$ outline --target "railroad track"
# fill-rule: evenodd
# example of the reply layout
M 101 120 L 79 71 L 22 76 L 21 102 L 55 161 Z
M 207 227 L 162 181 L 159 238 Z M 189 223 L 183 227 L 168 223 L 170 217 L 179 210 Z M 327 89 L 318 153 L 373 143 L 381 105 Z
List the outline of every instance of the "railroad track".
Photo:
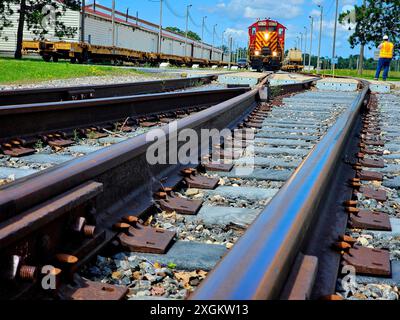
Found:
M 207 84 L 218 78 L 218 75 L 209 75 L 172 79 L 158 80 L 139 82 L 127 83 L 85 86 L 70 86 L 66 87 L 46 88 L 7 90 L 0 90 L 0 106 L 35 103 L 80 100 L 99 98 L 103 98 L 144 94 L 172 91 L 189 88 L 195 86 Z
M 368 108 L 363 116 L 362 123 L 361 139 L 356 156 L 355 167 L 357 174 L 349 182 L 354 194 L 344 204 L 349 215 L 349 220 L 344 236 L 337 245 L 344 251 L 343 260 L 351 262 L 355 266 L 352 271 L 355 276 L 352 282 L 346 283 L 343 272 L 339 275 L 340 280 L 337 287 L 337 295 L 344 298 L 355 299 L 372 299 L 399 300 L 398 288 L 400 283 L 397 273 L 399 266 L 400 253 L 399 248 L 399 230 L 400 202 L 399 193 L 400 183 L 399 176 L 400 168 L 399 164 L 400 154 L 397 115 L 400 106 L 398 94 L 377 94 L 372 96 Z M 358 257 L 364 258 L 364 263 L 354 260 Z
M 0 178 L 4 183 L 26 176 L 76 157 L 96 151 L 103 147 L 123 141 L 161 125 L 192 114 L 241 94 L 249 90 L 245 88 L 233 88 L 229 89 L 190 91 L 175 93 L 166 93 L 90 99 L 77 101 L 70 101 L 52 102 L 4 106 L 0 110 L 0 116 L 4 124 L 0 130 L 0 140 L 3 156 L 0 160 Z
M 203 129 L 234 130 L 235 136 L 214 144 L 213 153 L 199 143 L 195 143 L 201 162 L 185 164 L 175 163 L 148 165 L 147 151 L 154 143 L 147 140 L 143 127 L 133 127 L 133 137 L 119 130 L 120 137 L 106 137 L 118 143 L 6 185 L 0 189 L 0 248 L 4 282 L 0 294 L 5 298 L 35 296 L 68 299 L 184 299 L 189 297 L 193 299 L 299 299 L 328 297 L 333 300 L 339 267 L 349 253 L 346 243 L 354 245 L 345 234 L 350 235 L 355 230 L 346 230 L 347 220 L 346 207 L 358 207 L 353 203 L 343 206 L 351 197 L 355 179 L 343 188 L 343 179 L 353 178 L 361 163 L 355 156 L 361 122 L 360 114 L 366 107 L 369 98 L 368 83 L 360 83 L 362 89 L 356 92 L 341 93 L 312 90 L 296 93 L 309 88 L 314 79 L 304 84 L 283 86 L 278 90 L 265 90 L 264 83 L 252 90 L 241 88 L 222 90 L 207 104 L 198 92 L 196 99 L 203 108 L 167 119 L 177 126 L 161 126 L 160 117 L 147 128 L 163 131 L 167 140 L 189 129 L 198 133 Z M 41 290 L 40 282 L 47 274 L 41 272 L 44 265 L 52 266 L 49 272 L 57 279 L 56 290 Z M 161 94 L 146 98 L 156 99 L 159 113 L 168 106 L 158 102 L 173 94 Z M 212 161 L 212 156 L 225 160 L 221 163 Z M 145 96 L 131 98 L 138 104 Z M 180 102 L 180 106 L 194 107 L 193 104 Z M 164 152 L 175 147 L 169 142 Z M 182 93 L 178 101 L 184 101 L 186 93 Z M 115 117 L 121 122 L 128 115 Z M 187 92 L 187 101 L 194 101 Z M 212 91 L 203 95 L 211 97 Z M 177 148 L 185 144 L 181 140 Z M 119 109 L 124 109 L 125 100 Z

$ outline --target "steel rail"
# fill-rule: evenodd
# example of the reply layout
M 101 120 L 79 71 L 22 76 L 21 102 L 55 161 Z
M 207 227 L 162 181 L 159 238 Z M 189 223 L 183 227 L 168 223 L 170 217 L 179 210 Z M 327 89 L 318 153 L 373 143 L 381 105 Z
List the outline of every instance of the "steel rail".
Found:
M 15 253 L 15 247 L 23 243 L 25 248 L 29 248 L 29 262 L 39 266 L 47 259 L 52 259 L 55 252 L 62 249 L 63 239 L 69 235 L 67 227 L 77 213 L 68 205 L 54 213 L 50 211 L 36 211 L 44 205 L 51 206 L 59 197 L 90 183 L 96 183 L 102 186 L 100 193 L 94 204 L 96 232 L 99 237 L 88 243 L 77 243 L 67 251 L 80 256 L 80 264 L 83 264 L 114 237 L 116 233 L 111 227 L 132 209 L 135 215 L 141 216 L 142 211 L 153 204 L 153 192 L 159 190 L 161 186 L 173 186 L 181 180 L 180 170 L 188 165 L 176 164 L 167 164 L 149 165 L 146 158 L 146 152 L 153 142 L 146 139 L 146 135 L 141 135 L 96 152 L 43 171 L 39 173 L 16 181 L 0 188 L 0 251 L 5 257 Z M 183 119 L 178 120 L 176 128 L 172 130 L 167 126 L 160 128 L 166 133 L 166 140 L 189 128 L 199 133 L 201 129 L 234 129 L 252 111 L 265 93 L 263 81 L 257 88 Z M 16 283 L 12 290 L 3 293 L 7 296 L 20 296 L 23 283 Z M 209 150 L 200 150 L 200 142 L 198 146 L 200 154 L 209 153 Z M 165 148 L 169 149 L 169 143 Z
M 118 166 L 131 161 L 145 164 L 144 159 L 135 159 L 135 157 L 143 158 L 150 143 L 145 141 L 145 135 L 141 135 L 90 154 L 21 179 L 0 188 L 0 222 L 5 220 L 9 217 L 14 216 L 46 200 L 87 181 L 94 179 Z M 194 128 L 194 124 L 198 125 L 197 131 L 201 128 L 215 128 L 220 129 L 233 127 L 247 116 L 248 110 L 261 99 L 267 99 L 268 91 L 264 90 L 266 79 L 261 84 L 251 91 L 245 88 L 235 89 L 229 89 L 231 93 L 240 90 L 245 93 L 238 95 L 191 116 L 178 121 L 178 130 L 189 128 Z M 143 168 L 135 166 L 127 172 L 122 172 L 122 181 L 126 180 L 131 170 L 138 171 L 132 174 L 135 179 L 129 179 L 128 186 L 148 184 L 147 177 L 143 179 Z M 161 174 L 168 166 L 146 166 L 152 178 Z M 116 194 L 121 191 L 116 183 L 109 187 L 117 189 L 109 192 Z M 285 85 L 286 89 L 291 92 L 290 85 Z M 167 130 L 167 126 L 163 126 L 163 130 Z M 147 98 L 138 96 L 134 98 Z M 105 196 L 103 202 L 107 201 Z
M 181 110 L 195 107 L 210 106 L 232 98 L 246 92 L 250 88 L 235 88 L 231 89 L 225 89 L 171 93 L 163 93 L 106 98 L 93 99 L 77 101 L 52 102 L 7 106 L 0 107 L 0 142 L 26 136 L 36 136 L 44 133 L 83 127 L 103 123 L 112 123 L 128 117 L 136 118 L 156 114 Z
M 223 300 L 278 299 L 294 261 L 310 229 L 312 222 L 318 213 L 318 208 L 325 192 L 329 192 L 329 183 L 334 173 L 335 164 L 339 162 L 348 137 L 359 113 L 369 89 L 368 84 L 364 82 L 364 88 L 348 110 L 344 112 L 323 138 L 264 210 L 246 232 L 194 293 L 190 298 L 197 300 Z
M 127 186 L 131 187 L 144 186 L 148 184 L 149 178 L 158 176 L 162 171 L 171 166 L 167 165 L 160 165 L 141 167 L 136 164 L 146 164 L 146 150 L 153 142 L 146 141 L 146 134 L 135 137 L 85 156 L 17 181 L 0 188 L 0 221 L 18 213 L 89 180 L 98 178 L 103 174 L 129 162 L 134 172 L 121 172 L 121 181 L 129 180 L 126 186 L 115 184 L 109 186 L 111 190 L 104 190 L 113 194 L 118 193 L 119 199 L 124 196 L 122 188 L 126 190 Z M 234 97 L 191 116 L 177 121 L 177 132 L 189 128 L 197 130 L 211 128 L 222 129 L 227 128 L 243 117 L 248 109 L 256 103 L 259 89 L 256 88 L 241 95 Z M 168 125 L 160 128 L 165 131 L 167 140 L 170 135 L 175 133 L 168 132 Z M 148 176 L 142 171 L 147 171 Z
M 206 75 L 195 77 L 137 82 L 123 83 L 116 84 L 77 86 L 66 87 L 27 89 L 6 90 L 0 91 L 0 106 L 21 104 L 62 101 L 74 100 L 74 97 L 80 100 L 82 95 L 86 97 L 95 98 L 101 98 L 133 95 L 155 93 L 181 89 L 195 86 L 199 84 L 208 84 L 217 79 L 219 75 Z

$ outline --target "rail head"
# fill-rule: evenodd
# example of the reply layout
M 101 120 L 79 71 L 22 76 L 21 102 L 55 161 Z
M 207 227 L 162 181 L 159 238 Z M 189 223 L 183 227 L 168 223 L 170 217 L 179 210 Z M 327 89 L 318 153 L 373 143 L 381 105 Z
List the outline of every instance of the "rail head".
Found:
M 250 300 L 255 299 L 262 300 L 278 298 L 302 243 L 305 238 L 311 222 L 316 215 L 318 206 L 324 192 L 327 188 L 336 162 L 340 160 L 340 155 L 345 145 L 348 136 L 355 122 L 369 89 L 368 84 L 364 82 L 364 88 L 352 105 L 337 121 L 330 129 L 325 136 L 304 161 L 278 193 L 226 256 L 221 261 L 190 298 L 196 300 Z

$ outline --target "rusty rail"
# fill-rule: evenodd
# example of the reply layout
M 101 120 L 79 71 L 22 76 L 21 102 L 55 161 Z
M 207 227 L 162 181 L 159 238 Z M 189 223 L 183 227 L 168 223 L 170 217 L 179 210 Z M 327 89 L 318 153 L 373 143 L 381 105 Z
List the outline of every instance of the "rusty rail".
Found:
M 93 255 L 112 239 L 116 233 L 112 228 L 115 223 L 128 214 L 141 216 L 152 203 L 152 194 L 162 187 L 173 187 L 183 179 L 179 172 L 184 166 L 180 164 L 158 165 L 149 165 L 146 160 L 146 152 L 152 142 L 146 141 L 146 135 L 141 135 L 93 153 L 12 183 L 0 188 L 0 261 L 4 262 L 15 255 L 23 257 L 28 266 L 38 266 L 54 261 L 56 254 L 63 253 L 63 249 L 77 257 L 80 263 L 73 267 L 77 268 Z M 167 138 L 189 128 L 198 132 L 202 129 L 216 129 L 233 128 L 249 114 L 261 99 L 267 98 L 263 85 L 220 103 L 186 118 L 177 121 L 177 127 L 174 132 L 169 132 L 167 125 L 161 128 L 166 134 Z M 74 221 L 84 217 L 91 227 L 96 227 L 95 233 L 88 231 L 89 238 L 83 237 L 81 231 L 77 236 Z M 28 284 L 24 283 L 14 283 L 11 287 L 7 286 L 4 293 L 0 288 L 0 297 L 18 296 Z M 199 150 L 199 154 L 207 154 L 209 150 Z M 64 255 L 60 255 L 65 260 L 69 260 Z M 68 273 L 75 271 L 66 269 Z
M 317 214 L 324 193 L 329 192 L 329 183 L 334 173 L 334 168 L 339 161 L 349 135 L 367 95 L 369 89 L 368 84 L 364 82 L 364 88 L 352 105 L 337 121 L 321 141 L 303 162 L 284 186 L 230 251 L 195 292 L 191 299 L 206 300 L 223 300 L 278 299 L 292 266 L 307 235 L 312 227 L 311 223 Z
M 171 79 L 146 81 L 142 82 L 136 82 L 115 84 L 99 85 L 78 86 L 49 88 L 25 89 L 7 90 L 0 91 L 0 106 L 22 104 L 52 102 L 101 98 L 146 94 L 163 92 L 188 88 L 201 84 L 208 84 L 217 79 L 219 75 L 203 75 L 205 76 Z
M 133 118 L 155 115 L 165 112 L 171 112 L 196 107 L 210 106 L 235 97 L 249 90 L 248 88 L 235 88 L 233 89 L 226 89 L 172 93 L 164 93 L 93 99 L 78 101 L 69 101 L 26 104 L 0 107 L 0 142 L 5 142 L 15 138 L 36 136 L 50 132 L 67 130 L 71 132 L 75 129 L 93 125 L 123 121 L 128 117 Z

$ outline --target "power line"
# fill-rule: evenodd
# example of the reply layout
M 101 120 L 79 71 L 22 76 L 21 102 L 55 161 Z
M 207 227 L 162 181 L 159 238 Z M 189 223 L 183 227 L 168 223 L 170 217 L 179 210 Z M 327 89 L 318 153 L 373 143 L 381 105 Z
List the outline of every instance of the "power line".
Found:
M 201 28 L 202 26 L 196 23 L 194 19 L 191 14 L 190 12 L 189 14 L 189 18 L 192 24 L 198 28 Z
M 166 6 L 171 13 L 175 16 L 179 18 L 186 18 L 186 15 L 184 14 L 182 15 L 177 12 L 170 4 L 168 0 L 164 0 L 164 1 L 166 5 Z

